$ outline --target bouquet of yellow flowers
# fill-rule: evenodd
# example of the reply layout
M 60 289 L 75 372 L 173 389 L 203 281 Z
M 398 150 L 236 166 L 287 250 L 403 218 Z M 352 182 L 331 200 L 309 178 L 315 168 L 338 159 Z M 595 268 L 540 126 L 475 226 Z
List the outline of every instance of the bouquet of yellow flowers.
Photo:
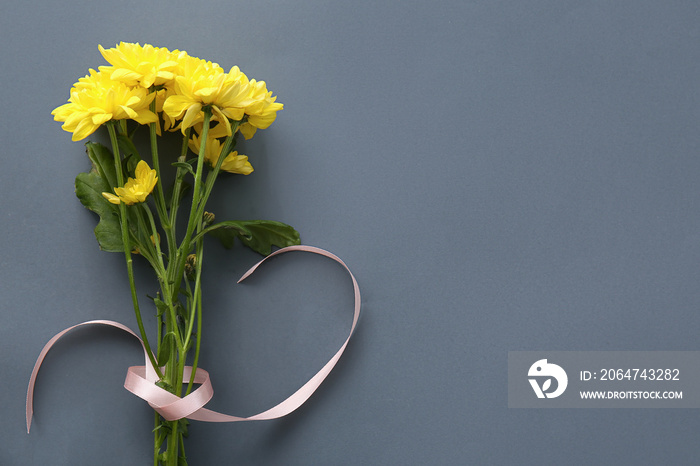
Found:
M 264 256 L 270 255 L 273 247 L 286 248 L 299 244 L 299 233 L 291 226 L 275 221 L 220 221 L 204 209 L 221 171 L 248 176 L 254 170 L 247 157 L 234 150 L 239 135 L 249 139 L 259 130 L 269 127 L 283 107 L 268 90 L 265 82 L 248 78 L 236 65 L 227 72 L 218 64 L 191 56 L 185 52 L 135 43 L 121 43 L 114 48 L 98 50 L 109 64 L 90 71 L 73 85 L 68 102 L 52 111 L 54 118 L 77 141 L 83 140 L 103 126 L 107 128 L 111 147 L 90 141 L 85 145 L 93 169 L 76 177 L 76 196 L 84 206 L 100 216 L 95 234 L 101 250 L 124 253 L 138 330 L 147 359 L 145 370 L 158 393 L 143 396 L 156 409 L 155 420 L 154 464 L 179 465 L 186 464 L 183 439 L 187 434 L 188 423 L 185 414 L 201 407 L 210 397 L 184 413 L 165 409 L 188 396 L 197 384 L 209 384 L 203 370 L 198 371 L 202 309 L 202 268 L 204 261 L 204 235 L 212 235 L 229 249 L 236 239 Z M 158 280 L 159 290 L 152 299 L 157 320 L 155 341 L 145 333 L 133 270 L 133 258 L 136 254 L 148 262 Z M 160 155 L 159 139 L 165 132 L 181 133 L 182 139 L 179 155 Z M 141 158 L 134 141 L 134 133 L 146 126 L 150 137 L 150 163 Z M 162 162 L 173 166 L 174 176 L 166 189 L 161 171 Z M 190 212 L 185 224 L 178 216 L 181 206 Z M 356 323 L 359 312 L 359 291 L 353 277 L 356 294 Z M 238 418 L 222 419 L 201 415 L 201 420 L 248 420 Z M 30 395 L 28 397 L 28 426 L 31 416 Z M 32 393 L 38 362 L 29 387 Z M 304 402 L 290 401 L 290 410 Z M 312 250 L 339 260 L 323 250 Z M 189 353 L 193 364 L 186 367 Z

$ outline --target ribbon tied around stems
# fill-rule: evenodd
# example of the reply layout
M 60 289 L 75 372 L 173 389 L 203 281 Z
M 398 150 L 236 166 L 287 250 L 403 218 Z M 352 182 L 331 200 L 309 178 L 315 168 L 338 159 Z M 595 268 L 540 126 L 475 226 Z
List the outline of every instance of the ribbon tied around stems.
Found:
M 359 287 L 355 278 L 345 263 L 332 253 L 316 247 L 299 245 L 282 248 L 272 253 L 250 268 L 238 281 L 239 283 L 248 277 L 263 263 L 270 258 L 289 251 L 304 251 L 322 255 L 340 263 L 350 275 L 354 290 L 354 312 L 352 325 L 349 335 L 338 351 L 313 377 L 294 393 L 282 402 L 263 412 L 249 417 L 240 417 L 224 414 L 204 408 L 213 395 L 213 389 L 208 372 L 200 368 L 196 368 L 194 383 L 201 385 L 185 397 L 180 397 L 163 389 L 155 384 L 158 379 L 155 371 L 149 362 L 148 353 L 140 337 L 125 325 L 109 320 L 95 320 L 79 323 L 60 332 L 48 341 L 38 357 L 31 375 L 27 392 L 26 409 L 27 432 L 29 433 L 33 411 L 33 395 L 37 374 L 46 355 L 53 345 L 65 334 L 78 327 L 94 325 L 106 325 L 120 329 L 136 337 L 144 348 L 145 366 L 129 366 L 124 386 L 127 390 L 148 402 L 151 407 L 167 420 L 171 421 L 182 418 L 210 422 L 231 422 L 275 419 L 291 413 L 307 401 L 325 379 L 334 367 L 346 348 L 359 320 L 361 304 Z M 192 366 L 186 366 L 183 376 L 183 382 L 189 381 L 192 373 Z

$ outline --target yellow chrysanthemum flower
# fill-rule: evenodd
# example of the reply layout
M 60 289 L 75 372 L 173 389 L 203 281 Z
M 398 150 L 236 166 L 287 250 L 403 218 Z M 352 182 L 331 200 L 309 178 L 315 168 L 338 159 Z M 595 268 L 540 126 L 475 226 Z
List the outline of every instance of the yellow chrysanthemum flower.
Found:
M 247 156 L 240 154 L 236 151 L 229 153 L 223 161 L 220 168 L 225 171 L 231 173 L 247 175 L 255 171 L 249 161 Z M 204 155 L 205 159 L 210 166 L 214 167 L 218 161 L 222 150 L 222 146 L 219 140 L 215 138 L 208 138 Z M 201 137 L 193 136 L 188 143 L 190 148 L 194 153 L 199 153 L 201 141 Z
M 276 113 L 283 108 L 283 104 L 276 102 L 276 96 L 272 98 L 272 92 L 267 90 L 265 81 L 257 81 L 253 79 L 249 82 L 250 88 L 250 96 L 252 103 L 246 107 L 245 112 L 247 116 L 247 121 L 240 126 L 240 131 L 246 139 L 250 139 L 255 133 L 257 129 L 265 129 L 271 125 L 276 119 Z
M 129 43 L 120 42 L 115 48 L 105 49 L 100 45 L 98 47 L 102 55 L 111 66 L 101 66 L 99 70 L 109 75 L 112 80 L 123 82 L 129 86 L 139 86 L 147 88 L 153 85 L 159 86 L 169 84 L 174 80 L 180 61 L 187 53 L 176 50 L 171 52 L 166 48 L 155 47 L 149 44 Z
M 186 65 L 182 69 L 183 75 L 175 78 L 174 88 L 175 94 L 168 97 L 163 105 L 163 111 L 170 117 L 176 119 L 182 119 L 181 128 L 183 133 L 188 128 L 204 120 L 203 107 L 210 106 L 212 110 L 212 121 L 217 121 L 224 125 L 227 135 L 232 135 L 229 120 L 241 120 L 244 116 L 246 107 L 254 102 L 250 99 L 250 91 L 247 77 L 235 65 L 227 74 L 216 64 L 200 60 L 194 61 L 186 59 Z
M 132 119 L 141 124 L 146 124 L 157 121 L 156 115 L 149 110 L 149 105 L 155 94 L 149 94 L 147 90 L 142 88 L 131 88 L 121 82 L 111 80 L 107 74 L 90 69 L 90 74 L 80 79 L 71 90 L 71 95 L 67 103 L 53 110 L 54 120 L 64 122 L 62 129 L 73 133 L 72 140 L 77 141 L 82 140 L 94 132 L 104 123 L 111 120 Z
M 149 194 L 152 192 L 157 182 L 156 171 L 149 166 L 146 162 L 142 160 L 137 165 L 135 171 L 135 178 L 129 178 L 123 187 L 117 187 L 113 189 L 116 195 L 105 192 L 101 193 L 110 203 L 117 204 L 123 202 L 128 205 L 144 202 Z

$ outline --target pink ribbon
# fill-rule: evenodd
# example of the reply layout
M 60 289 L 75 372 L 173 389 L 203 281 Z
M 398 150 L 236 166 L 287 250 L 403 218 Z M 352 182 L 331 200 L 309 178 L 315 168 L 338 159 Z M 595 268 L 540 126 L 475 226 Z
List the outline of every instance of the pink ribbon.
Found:
M 306 383 L 293 394 L 280 403 L 264 412 L 246 418 L 227 415 L 204 408 L 204 405 L 213 397 L 213 389 L 208 372 L 200 368 L 196 370 L 194 382 L 200 385 L 196 390 L 181 398 L 155 385 L 158 376 L 149 361 L 148 354 L 144 346 L 145 366 L 133 366 L 128 368 L 124 387 L 132 393 L 148 402 L 150 406 L 168 420 L 184 418 L 208 422 L 230 422 L 275 419 L 289 414 L 306 402 L 332 370 L 343 353 L 356 327 L 360 315 L 361 301 L 359 287 L 355 278 L 345 263 L 332 253 L 319 248 L 308 246 L 290 246 L 276 251 L 266 257 L 251 268 L 242 276 L 238 283 L 250 276 L 261 264 L 271 257 L 290 251 L 304 251 L 319 254 L 332 259 L 341 264 L 351 276 L 354 289 L 354 313 L 352 325 L 349 335 L 341 347 L 330 360 Z M 36 362 L 30 378 L 27 394 L 26 411 L 27 430 L 29 434 L 33 410 L 33 394 L 38 371 L 47 353 L 60 338 L 70 331 L 81 326 L 96 325 L 107 325 L 126 331 L 143 343 L 139 336 L 123 324 L 108 320 L 94 320 L 78 324 L 62 331 L 49 340 L 42 350 Z M 186 366 L 183 378 L 184 383 L 190 380 L 192 367 Z

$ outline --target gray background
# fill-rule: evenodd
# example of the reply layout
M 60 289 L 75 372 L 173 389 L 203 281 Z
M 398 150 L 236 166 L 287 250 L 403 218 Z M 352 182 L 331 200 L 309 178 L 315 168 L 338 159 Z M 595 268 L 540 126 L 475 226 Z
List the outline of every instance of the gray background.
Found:
M 700 452 L 700 419 L 696 410 L 508 410 L 507 405 L 507 352 L 526 350 L 697 350 L 700 321 L 700 171 L 699 147 L 700 7 L 697 1 L 472 1 L 118 2 L 28 0 L 3 4 L 0 20 L 2 97 L 1 252 L 0 289 L 2 296 L 0 465 L 150 464 L 152 416 L 144 403 L 121 388 L 126 367 L 142 362 L 138 343 L 113 329 L 78 331 L 54 348 L 39 376 L 32 435 L 24 431 L 24 398 L 28 376 L 41 346 L 59 330 L 85 320 L 104 318 L 134 325 L 122 255 L 99 252 L 92 231 L 96 219 L 74 198 L 73 177 L 90 166 L 82 148 L 53 121 L 49 111 L 67 100 L 69 87 L 90 68 L 104 64 L 96 45 L 109 47 L 123 40 L 181 49 L 265 80 L 286 106 L 273 126 L 243 146 L 257 171 L 218 185 L 212 207 L 221 218 L 269 218 L 294 224 L 306 244 L 328 248 L 343 258 L 360 280 L 365 314 L 346 354 L 321 390 L 301 410 L 277 422 L 193 425 L 187 449 L 190 464 L 291 465 L 334 464 L 694 464 Z M 311 376 L 340 345 L 351 322 L 351 286 L 342 269 L 326 259 L 300 254 L 283 256 L 242 286 L 234 282 L 258 258 L 242 248 L 229 253 L 211 241 L 206 276 L 206 318 L 202 365 L 212 373 L 216 394 L 210 406 L 231 414 L 251 415 L 277 403 Z M 138 267 L 141 296 L 155 291 L 142 264 Z

